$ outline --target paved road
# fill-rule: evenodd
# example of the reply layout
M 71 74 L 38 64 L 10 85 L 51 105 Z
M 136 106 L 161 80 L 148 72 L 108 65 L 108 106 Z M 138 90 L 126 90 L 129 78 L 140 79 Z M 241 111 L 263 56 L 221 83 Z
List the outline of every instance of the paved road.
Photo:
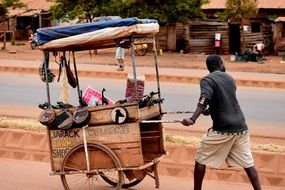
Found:
M 269 125 L 271 129 L 277 131 L 285 126 L 285 118 L 283 117 L 285 114 L 285 89 L 256 88 L 238 87 L 238 97 L 242 108 L 249 124 L 266 129 Z M 34 116 L 37 117 L 40 110 L 37 107 L 38 103 L 44 103 L 46 100 L 45 84 L 41 82 L 38 75 L 25 74 L 1 73 L 0 78 L 0 100 L 1 110 L 0 114 L 10 113 L 15 114 L 15 110 L 31 110 L 31 112 L 22 112 L 23 116 L 30 114 L 32 115 L 33 110 L 38 110 Z M 196 105 L 200 90 L 198 85 L 174 83 L 162 83 L 161 86 L 162 97 L 166 99 L 163 104 L 163 111 L 189 110 L 193 111 Z M 106 95 L 107 96 L 116 101 L 124 98 L 126 81 L 122 80 L 115 80 L 88 78 L 82 77 L 80 81 L 81 89 L 85 89 L 89 84 L 100 91 L 104 86 L 107 90 Z M 55 104 L 59 100 L 60 94 L 60 84 L 55 82 L 51 84 L 51 93 L 52 103 Z M 70 92 L 71 103 L 77 106 L 77 91 L 73 89 Z M 153 90 L 156 91 L 156 86 L 154 82 L 147 82 L 145 92 L 148 93 Z M 210 118 L 201 117 L 202 125 L 209 126 Z M 177 119 L 181 119 L 187 115 L 169 115 L 166 117 L 171 117 Z
M 50 164 L 46 163 L 27 161 L 23 161 L 8 159 L 0 158 L 0 166 L 1 170 L 0 175 L 0 190 L 64 190 L 60 180 L 60 176 L 50 176 Z M 193 183 L 193 179 L 177 178 L 165 176 L 160 176 L 160 190 L 188 190 L 192 189 Z M 204 189 L 207 190 L 230 190 L 228 189 L 236 190 L 238 186 L 238 190 L 252 190 L 251 186 L 248 184 L 230 183 L 219 181 L 204 181 Z M 155 190 L 154 180 L 150 177 L 146 177 L 140 184 L 130 189 L 133 190 Z M 109 186 L 102 182 L 100 190 L 113 190 Z M 280 190 L 283 188 L 275 187 L 264 187 L 264 190 Z

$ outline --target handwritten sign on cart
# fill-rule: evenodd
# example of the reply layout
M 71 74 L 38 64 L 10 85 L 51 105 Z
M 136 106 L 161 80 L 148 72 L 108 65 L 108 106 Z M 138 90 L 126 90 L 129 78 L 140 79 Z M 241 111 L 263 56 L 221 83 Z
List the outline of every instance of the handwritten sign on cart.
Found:
M 130 166 L 139 165 L 143 163 L 141 148 L 141 141 L 140 134 L 139 123 L 135 122 L 136 123 L 117 124 L 113 124 L 97 126 L 91 126 L 87 128 L 87 142 L 90 143 L 94 142 L 101 143 L 108 146 L 110 149 L 114 149 L 114 151 L 120 159 L 123 166 Z M 64 130 L 50 130 L 51 156 L 52 161 L 53 165 L 53 171 L 59 171 L 63 159 L 67 152 L 73 147 L 78 144 L 83 143 L 83 133 L 82 128 L 75 128 L 66 131 Z M 127 157 L 129 152 L 132 156 L 131 158 Z

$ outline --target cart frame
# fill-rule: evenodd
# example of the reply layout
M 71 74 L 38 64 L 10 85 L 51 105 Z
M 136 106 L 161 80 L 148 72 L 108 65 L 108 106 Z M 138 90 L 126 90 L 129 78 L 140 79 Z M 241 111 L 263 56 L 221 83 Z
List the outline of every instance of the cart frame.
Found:
M 162 114 L 161 107 L 161 102 L 142 108 L 138 107 L 137 77 L 134 45 L 141 43 L 150 43 L 140 39 L 149 39 L 152 44 L 155 66 L 158 99 L 161 98 L 156 46 L 156 42 L 155 35 L 132 35 L 124 37 L 130 39 L 131 44 L 132 66 L 135 85 L 135 98 L 137 102 L 133 103 L 125 103 L 121 105 L 112 105 L 86 106 L 91 116 L 90 122 L 86 125 L 66 130 L 59 129 L 55 126 L 46 128 L 49 141 L 49 145 L 52 175 L 60 175 L 63 185 L 65 189 L 72 189 L 67 178 L 73 175 L 82 175 L 88 179 L 87 189 L 92 189 L 93 182 L 92 178 L 96 176 L 101 176 L 105 181 L 118 189 L 130 187 L 140 183 L 146 175 L 151 176 L 155 181 L 155 187 L 159 188 L 159 180 L 157 168 L 160 160 L 166 154 L 164 142 L 164 130 L 161 123 L 155 123 L 151 124 L 140 122 L 149 119 L 161 119 Z M 83 108 L 82 102 L 82 98 L 77 71 L 75 53 L 78 49 L 69 48 L 67 49 L 50 49 L 44 50 L 45 76 L 47 80 L 48 74 L 49 53 L 55 51 L 62 51 L 64 56 L 66 51 L 71 51 L 73 58 L 73 67 L 77 84 L 77 90 L 79 103 L 78 107 L 72 108 L 67 109 L 72 115 L 79 106 Z M 128 114 L 128 119 L 123 123 L 115 123 L 108 117 L 101 120 L 97 120 L 98 115 L 107 115 L 118 107 L 123 108 Z M 51 104 L 49 83 L 46 79 L 46 84 L 47 102 L 50 110 Z M 116 134 L 108 134 L 113 131 L 119 130 L 117 142 L 109 142 L 112 138 L 116 140 Z M 112 173 L 116 172 L 116 180 L 111 177 L 106 173 Z M 75 141 L 71 133 L 78 137 Z M 123 134 L 124 126 L 128 132 Z M 102 130 L 98 134 L 93 131 L 97 130 Z M 133 141 L 126 141 L 131 137 Z M 124 181 L 124 178 L 128 178 L 128 182 Z M 111 138 L 105 137 L 107 133 Z

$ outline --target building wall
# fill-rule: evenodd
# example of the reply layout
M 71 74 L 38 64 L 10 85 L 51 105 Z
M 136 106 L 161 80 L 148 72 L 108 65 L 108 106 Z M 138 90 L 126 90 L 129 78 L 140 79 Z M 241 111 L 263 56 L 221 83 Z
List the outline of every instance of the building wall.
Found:
M 250 20 L 250 21 L 247 25 L 246 23 L 247 29 L 247 31 L 244 31 L 245 35 L 246 48 L 253 48 L 253 46 L 257 43 L 261 42 L 265 44 L 265 49 L 267 54 L 268 54 L 272 53 L 273 49 L 273 39 L 272 26 L 270 22 L 267 21 L 269 20 L 263 19 L 253 19 L 255 20 Z M 241 42 L 241 46 L 242 48 L 243 40 L 242 35 L 240 40 Z M 259 31 L 256 31 L 257 27 L 256 27 L 259 23 L 259 27 L 260 25 Z
M 274 43 L 274 48 L 277 54 L 280 55 L 284 56 L 285 54 L 285 22 L 277 22 L 275 23 L 274 32 L 274 37 L 273 35 Z
M 159 32 L 157 35 L 156 40 L 157 38 L 157 48 L 160 49 L 165 50 L 163 51 L 167 50 L 167 27 L 160 27 Z
M 201 20 L 203 21 L 191 21 L 190 24 L 190 46 L 191 44 L 190 52 L 197 53 L 203 53 L 210 54 L 215 53 L 217 49 L 221 49 L 219 51 L 220 54 L 228 54 L 229 52 L 229 47 L 228 28 L 228 24 L 225 22 L 210 21 L 210 20 L 205 21 Z M 215 34 L 220 34 L 221 36 L 221 41 L 220 48 L 215 47 Z
M 14 39 L 15 36 L 14 35 L 13 24 L 12 26 L 13 22 L 13 19 L 10 18 L 5 21 L 0 23 L 0 40 L 4 40 L 4 33 L 6 33 L 6 40 L 9 40 Z
M 217 49 L 215 46 L 215 34 L 217 33 L 221 34 L 221 44 L 219 52 L 221 54 L 229 54 L 235 52 L 231 52 L 230 44 L 232 44 L 230 40 L 230 33 L 229 24 L 226 22 L 208 19 L 210 20 L 194 20 L 190 21 L 190 53 L 202 53 L 209 54 L 216 53 Z M 255 19 L 250 21 L 245 24 L 247 29 L 244 33 L 245 37 L 245 42 L 246 48 L 252 48 L 256 43 L 263 42 L 265 45 L 268 55 L 274 51 L 273 35 L 272 28 L 272 24 L 265 19 Z M 164 50 L 169 50 L 167 42 L 169 43 L 167 27 L 160 27 L 160 31 L 158 35 L 158 39 L 159 47 Z M 176 51 L 179 51 L 184 48 L 183 43 L 183 25 L 177 22 L 176 29 L 176 42 L 171 42 L 176 45 Z M 236 44 L 238 48 L 242 50 L 243 44 L 242 29 L 239 24 L 240 30 L 239 34 L 235 37 L 240 38 L 240 44 Z M 256 26 L 259 24 L 259 31 Z
M 194 21 L 190 21 L 189 29 L 190 31 L 190 53 L 202 53 L 211 54 L 216 52 L 215 41 L 215 34 L 217 33 L 221 34 L 221 43 L 220 54 L 229 54 L 228 26 L 226 22 L 206 21 L 202 20 Z M 180 51 L 184 48 L 184 44 L 183 33 L 184 31 L 182 23 L 177 23 L 176 28 L 176 42 L 171 42 L 176 44 L 176 51 Z M 168 39 L 167 32 L 167 27 L 160 27 L 160 31 L 158 35 L 159 45 L 163 50 L 170 50 L 167 43 Z
M 51 14 L 49 13 L 42 13 L 44 14 L 32 16 L 34 15 L 29 16 L 17 17 L 18 16 L 11 17 L 5 22 L 0 23 L 0 36 L 6 31 L 7 36 L 7 40 L 28 40 L 29 36 L 28 29 L 26 29 L 30 26 L 33 32 L 37 32 L 35 31 L 40 27 L 49 27 L 51 26 L 51 22 L 50 18 Z

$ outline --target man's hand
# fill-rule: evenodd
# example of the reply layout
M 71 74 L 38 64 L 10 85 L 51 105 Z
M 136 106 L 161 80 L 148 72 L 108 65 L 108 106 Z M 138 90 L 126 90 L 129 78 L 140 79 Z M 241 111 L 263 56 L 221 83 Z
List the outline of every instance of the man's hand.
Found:
M 181 123 L 185 126 L 194 125 L 195 122 L 190 118 L 186 118 L 184 119 L 183 119 Z

